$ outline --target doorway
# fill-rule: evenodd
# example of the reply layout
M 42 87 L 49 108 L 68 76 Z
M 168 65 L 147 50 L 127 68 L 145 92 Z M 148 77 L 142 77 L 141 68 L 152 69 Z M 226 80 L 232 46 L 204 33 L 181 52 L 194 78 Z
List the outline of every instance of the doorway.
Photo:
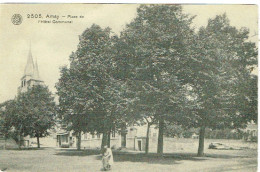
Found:
M 125 148 L 126 146 L 126 135 L 127 134 L 123 133 L 121 135 L 121 147 Z
M 138 140 L 138 150 L 141 151 L 142 151 L 142 141 L 140 140 Z

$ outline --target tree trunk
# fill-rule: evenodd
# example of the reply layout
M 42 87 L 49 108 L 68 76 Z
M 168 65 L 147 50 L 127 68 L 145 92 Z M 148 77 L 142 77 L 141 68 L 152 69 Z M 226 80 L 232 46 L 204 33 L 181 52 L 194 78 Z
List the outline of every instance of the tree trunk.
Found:
M 145 154 L 148 154 L 149 150 L 149 135 L 150 127 L 150 123 L 148 123 L 147 127 L 146 140 Z
M 108 132 L 107 139 L 107 144 L 108 148 L 110 148 L 110 144 L 111 134 L 111 128 Z
M 197 156 L 203 156 L 204 154 L 204 140 L 205 132 L 205 128 L 203 125 L 200 129 L 199 136 L 199 144 Z
M 36 134 L 37 140 L 37 147 L 40 148 L 40 144 L 39 135 L 38 133 Z
M 77 141 L 77 150 L 81 150 L 81 132 L 82 131 L 78 132 Z
M 102 140 L 101 149 L 102 150 L 103 150 L 105 145 L 107 145 L 108 137 L 107 133 L 105 132 L 103 132 Z
M 159 128 L 158 141 L 157 150 L 157 154 L 161 156 L 163 155 L 163 140 L 164 126 L 164 121 L 165 120 L 161 119 L 159 121 Z
M 21 149 L 21 135 L 19 131 L 18 138 L 18 148 Z
M 4 150 L 6 150 L 6 137 L 5 137 Z

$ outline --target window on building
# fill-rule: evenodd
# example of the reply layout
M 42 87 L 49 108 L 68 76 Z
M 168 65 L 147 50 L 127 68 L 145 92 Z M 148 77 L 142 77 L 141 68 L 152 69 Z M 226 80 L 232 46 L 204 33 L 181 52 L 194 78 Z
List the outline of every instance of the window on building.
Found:
M 97 134 L 97 138 L 100 139 L 100 134 Z
M 84 139 L 87 140 L 88 138 L 88 137 L 87 133 L 84 133 Z
M 92 138 L 95 138 L 95 134 L 92 134 Z
M 252 132 L 252 136 L 256 136 L 256 130 L 253 130 Z
M 112 138 L 115 138 L 115 131 L 112 131 Z

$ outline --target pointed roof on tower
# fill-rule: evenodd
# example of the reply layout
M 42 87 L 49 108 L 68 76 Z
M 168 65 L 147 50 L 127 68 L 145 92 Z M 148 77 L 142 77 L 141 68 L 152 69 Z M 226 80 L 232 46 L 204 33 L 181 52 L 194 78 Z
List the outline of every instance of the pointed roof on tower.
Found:
M 34 64 L 32 55 L 31 50 L 31 46 L 30 44 L 29 55 L 28 53 L 27 63 L 24 71 L 24 75 L 28 75 L 33 76 L 34 72 Z
M 34 68 L 33 79 L 38 80 L 40 80 L 39 72 L 38 68 L 37 59 L 37 57 L 34 65 Z

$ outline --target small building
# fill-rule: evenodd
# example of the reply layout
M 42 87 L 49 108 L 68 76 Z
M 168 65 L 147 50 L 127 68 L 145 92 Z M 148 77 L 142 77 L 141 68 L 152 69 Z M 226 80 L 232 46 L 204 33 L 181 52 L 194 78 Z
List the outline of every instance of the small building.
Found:
M 72 146 L 73 144 L 72 140 L 71 142 L 72 138 L 71 140 L 69 139 L 73 137 L 70 137 L 70 132 L 68 132 L 65 130 L 59 130 L 57 133 L 56 142 L 56 146 L 59 147 L 64 148 L 68 148 Z
M 249 141 L 257 142 L 258 134 L 258 125 L 256 124 L 252 121 L 251 122 L 247 124 L 247 126 L 244 131 L 244 140 Z
M 198 139 L 199 137 L 199 135 L 195 133 L 193 133 L 191 137 L 193 138 L 191 139 Z
M 126 131 L 123 133 L 112 131 L 110 137 L 110 147 L 113 149 L 127 148 L 127 149 L 139 151 L 143 151 L 145 150 L 146 140 L 146 136 L 147 126 L 145 125 L 143 126 L 136 126 L 128 127 Z M 58 129 L 56 143 L 57 147 L 65 148 L 66 147 L 76 147 L 76 141 L 77 141 L 75 136 L 71 134 L 73 132 L 67 132 L 64 128 L 59 130 Z M 102 134 L 97 134 L 99 133 L 94 134 L 88 133 L 82 133 L 81 140 L 81 147 L 86 149 L 89 148 L 100 148 L 102 141 Z M 153 126 L 151 126 L 150 129 L 149 135 L 150 139 L 149 139 L 151 143 L 152 141 L 153 140 L 157 140 L 158 134 L 158 130 Z

